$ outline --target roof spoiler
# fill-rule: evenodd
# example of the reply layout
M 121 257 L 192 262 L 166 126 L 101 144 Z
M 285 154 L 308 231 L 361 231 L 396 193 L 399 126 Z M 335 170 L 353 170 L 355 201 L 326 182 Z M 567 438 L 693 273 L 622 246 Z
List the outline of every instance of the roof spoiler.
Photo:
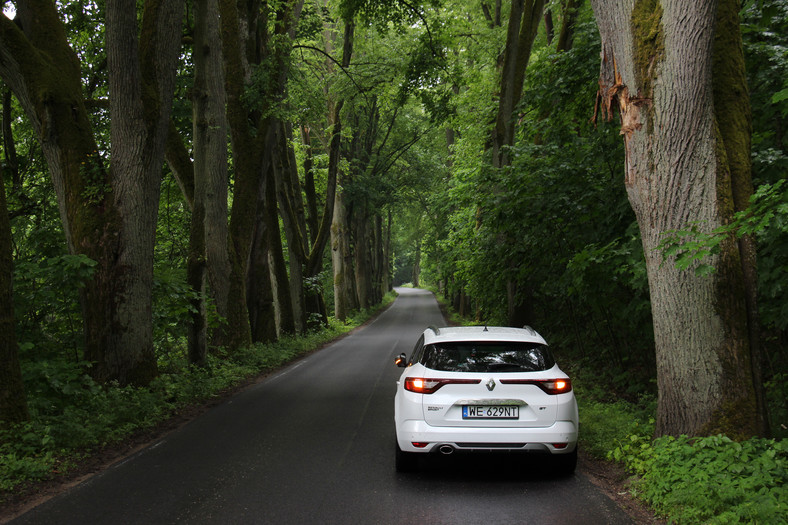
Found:
M 523 329 L 534 335 L 539 335 L 537 331 L 530 326 L 528 325 L 523 325 Z

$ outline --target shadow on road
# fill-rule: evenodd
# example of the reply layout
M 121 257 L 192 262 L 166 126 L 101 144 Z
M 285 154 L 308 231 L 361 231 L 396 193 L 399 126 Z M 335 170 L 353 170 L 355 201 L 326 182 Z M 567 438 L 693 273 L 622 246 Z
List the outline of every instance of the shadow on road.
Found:
M 556 472 L 549 456 L 541 454 L 513 454 L 509 453 L 469 454 L 456 453 L 448 456 L 436 455 L 432 454 L 419 458 L 418 471 L 400 475 L 415 479 L 421 479 L 437 482 L 468 482 L 477 483 L 489 481 L 497 484 L 502 482 L 543 481 L 570 480 L 572 476 L 560 475 Z

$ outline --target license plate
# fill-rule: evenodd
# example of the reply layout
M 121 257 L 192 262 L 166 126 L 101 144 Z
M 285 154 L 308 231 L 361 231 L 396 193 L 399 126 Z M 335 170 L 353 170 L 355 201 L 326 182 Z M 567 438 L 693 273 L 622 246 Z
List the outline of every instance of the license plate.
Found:
M 519 406 L 513 405 L 467 405 L 462 407 L 462 415 L 463 419 L 519 419 Z

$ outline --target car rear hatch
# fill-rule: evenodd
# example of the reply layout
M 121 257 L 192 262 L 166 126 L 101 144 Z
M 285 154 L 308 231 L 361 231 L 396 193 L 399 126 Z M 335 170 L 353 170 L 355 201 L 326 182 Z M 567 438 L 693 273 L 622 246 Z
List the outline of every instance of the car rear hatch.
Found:
M 558 396 L 546 393 L 539 385 L 533 374 L 462 374 L 428 371 L 425 377 L 431 372 L 437 375 L 436 379 L 441 379 L 446 382 L 433 393 L 422 395 L 422 404 L 424 419 L 430 426 L 452 427 L 540 428 L 552 426 L 556 421 Z M 466 383 L 453 383 L 457 380 L 461 380 Z M 470 378 L 473 382 L 467 383 Z

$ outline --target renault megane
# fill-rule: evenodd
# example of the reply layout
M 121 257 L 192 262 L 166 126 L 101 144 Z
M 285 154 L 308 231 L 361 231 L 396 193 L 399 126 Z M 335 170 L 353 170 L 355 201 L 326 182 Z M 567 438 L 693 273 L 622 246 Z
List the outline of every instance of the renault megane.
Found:
M 571 474 L 577 463 L 578 410 L 570 378 L 557 365 L 544 339 L 532 328 L 479 327 L 429 328 L 423 332 L 409 358 L 403 353 L 396 360 L 397 365 L 405 368 L 398 382 L 395 398 L 396 466 L 399 471 L 414 470 L 417 456 L 432 453 L 499 451 L 550 454 L 558 473 Z

